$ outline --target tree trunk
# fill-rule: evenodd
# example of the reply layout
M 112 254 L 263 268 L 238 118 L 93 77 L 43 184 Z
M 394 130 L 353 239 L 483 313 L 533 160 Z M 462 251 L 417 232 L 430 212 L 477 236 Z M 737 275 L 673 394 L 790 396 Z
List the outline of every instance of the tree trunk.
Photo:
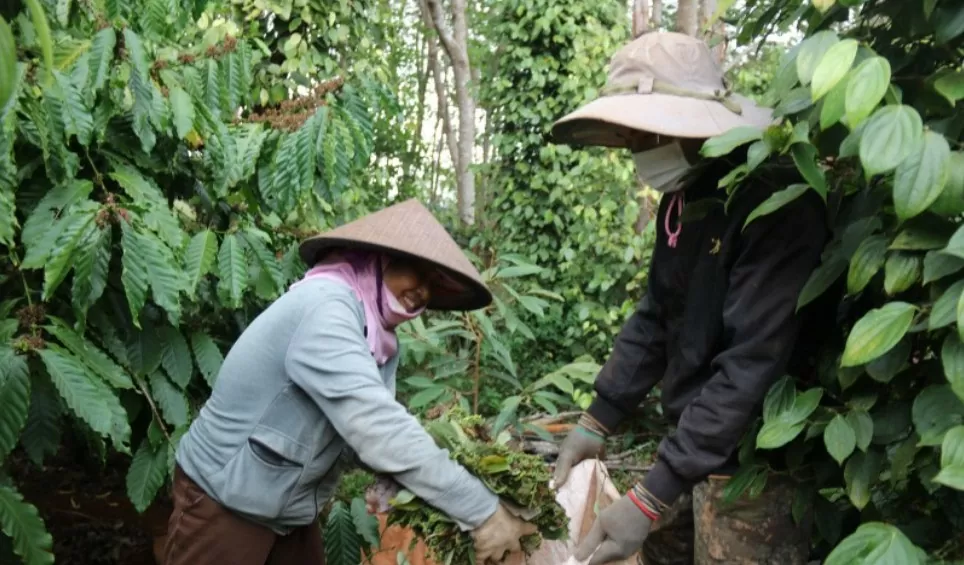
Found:
M 652 28 L 657 31 L 662 26 L 663 4 L 662 0 L 652 0 Z
M 676 25 L 676 30 L 690 36 L 696 37 L 699 31 L 698 24 L 698 0 L 678 0 L 677 18 Z
M 649 30 L 649 0 L 634 0 L 633 13 L 633 37 L 638 38 Z
M 456 101 L 459 109 L 458 158 L 455 163 L 459 215 L 463 222 L 470 224 L 474 223 L 475 193 L 474 173 L 471 167 L 475 142 L 475 101 L 471 92 L 471 69 L 468 54 L 468 38 L 465 0 L 451 0 L 452 32 L 448 30 L 441 4 L 442 0 L 424 0 L 430 9 L 434 26 L 451 63 L 454 75 Z
M 426 35 L 427 47 L 427 66 L 433 80 L 437 98 L 437 110 L 442 137 L 448 148 L 453 167 L 457 166 L 459 156 L 456 138 L 452 128 L 448 101 L 449 99 L 445 83 L 445 78 L 442 65 L 438 62 L 438 38 L 433 35 Z M 432 14 L 426 0 L 420 0 L 419 4 L 424 24 L 428 30 L 434 29 Z

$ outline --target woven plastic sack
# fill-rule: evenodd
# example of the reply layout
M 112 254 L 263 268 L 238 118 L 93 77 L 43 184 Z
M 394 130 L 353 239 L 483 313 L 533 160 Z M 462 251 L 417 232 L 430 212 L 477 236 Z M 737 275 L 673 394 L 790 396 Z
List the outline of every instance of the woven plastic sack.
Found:
M 511 555 L 504 561 L 504 565 L 585 565 L 589 561 L 581 562 L 576 560 L 573 554 L 578 543 L 590 530 L 597 514 L 621 496 L 610 479 L 604 464 L 597 460 L 588 460 L 573 467 L 566 483 L 557 493 L 556 500 L 562 505 L 569 519 L 569 539 L 565 541 L 554 541 L 546 540 L 534 554 L 527 556 L 521 553 Z M 410 565 L 438 565 L 428 557 L 425 545 L 419 541 L 411 551 L 409 547 L 414 535 L 410 530 L 394 526 L 390 528 L 385 527 L 385 516 L 378 516 L 382 530 L 381 549 L 371 558 L 370 565 L 397 565 L 397 552 L 404 553 Z M 612 565 L 636 565 L 638 559 L 634 556 Z

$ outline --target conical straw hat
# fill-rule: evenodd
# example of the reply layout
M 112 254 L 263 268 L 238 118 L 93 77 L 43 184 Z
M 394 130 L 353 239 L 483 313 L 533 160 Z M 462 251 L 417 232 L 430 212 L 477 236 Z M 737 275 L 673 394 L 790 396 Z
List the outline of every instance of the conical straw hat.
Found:
M 436 310 L 473 310 L 488 306 L 492 301 L 492 295 L 483 282 L 479 273 L 446 230 L 419 201 L 411 199 L 381 210 L 329 231 L 305 240 L 300 247 L 300 256 L 307 265 L 311 266 L 318 262 L 326 252 L 336 249 L 367 249 L 423 259 L 437 266 L 450 279 L 443 289 L 435 289 L 428 308 Z

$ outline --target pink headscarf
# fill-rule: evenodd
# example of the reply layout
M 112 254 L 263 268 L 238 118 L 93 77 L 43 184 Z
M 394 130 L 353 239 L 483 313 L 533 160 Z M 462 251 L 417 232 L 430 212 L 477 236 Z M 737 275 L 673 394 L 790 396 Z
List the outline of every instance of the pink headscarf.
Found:
M 388 258 L 376 252 L 358 251 L 351 251 L 331 256 L 310 269 L 301 280 L 291 285 L 291 289 L 308 280 L 320 278 L 341 282 L 349 286 L 364 306 L 366 323 L 365 335 L 371 352 L 377 364 L 381 367 L 398 352 L 398 344 L 395 328 L 402 323 L 418 317 L 424 309 L 414 312 L 408 312 L 385 285 L 383 279 L 383 270 L 388 262 Z

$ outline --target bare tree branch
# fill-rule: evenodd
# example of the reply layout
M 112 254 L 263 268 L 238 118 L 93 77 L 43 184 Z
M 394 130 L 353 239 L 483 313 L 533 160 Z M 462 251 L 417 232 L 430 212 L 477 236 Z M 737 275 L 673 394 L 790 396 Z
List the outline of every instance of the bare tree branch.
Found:
M 632 23 L 633 27 L 633 37 L 638 38 L 649 30 L 649 0 L 634 0 L 633 13 L 633 19 Z

